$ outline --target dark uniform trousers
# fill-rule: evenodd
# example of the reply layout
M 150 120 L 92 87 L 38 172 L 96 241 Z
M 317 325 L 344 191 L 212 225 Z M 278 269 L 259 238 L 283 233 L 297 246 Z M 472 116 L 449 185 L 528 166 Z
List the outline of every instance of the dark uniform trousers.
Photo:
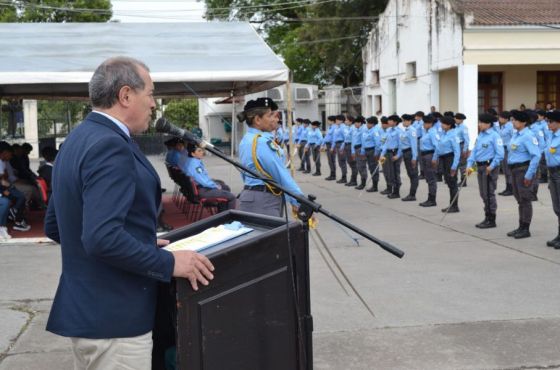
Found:
M 360 154 L 361 150 L 361 145 L 359 145 L 355 147 L 355 154 L 357 170 L 362 182 L 366 182 L 367 180 L 367 160 L 365 156 Z
M 304 168 L 305 171 L 311 171 L 311 156 L 313 149 L 314 145 L 312 146 L 310 145 L 307 149 L 306 151 L 304 148 L 304 151 L 302 161 L 302 166 L 300 167 Z
M 388 186 L 400 188 L 401 185 L 400 168 L 402 160 L 402 157 L 394 161 L 393 161 L 392 157 L 396 155 L 396 150 L 387 150 L 386 157 L 386 163 L 388 164 L 387 169 L 388 171 L 387 176 L 387 180 Z
M 403 152 L 403 158 L 408 177 L 409 177 L 411 185 L 409 194 L 415 197 L 419 183 L 418 168 L 417 164 L 412 165 L 412 149 L 404 149 Z
M 336 163 L 335 165 L 336 157 L 336 153 L 331 152 L 331 147 L 332 147 L 331 143 L 327 143 L 326 146 L 326 151 L 330 174 L 335 175 L 336 173 Z
M 494 168 L 488 176 L 486 170 L 489 165 L 488 163 L 484 164 L 477 164 L 477 177 L 479 188 L 479 194 L 483 201 L 484 205 L 484 210 L 485 214 L 496 214 L 497 206 L 496 195 L 495 195 L 499 173 L 499 167 Z
M 347 173 L 346 154 L 344 150 L 340 150 L 342 143 L 343 142 L 338 142 L 340 143 L 336 143 L 335 150 L 337 154 L 338 158 L 338 164 L 341 170 L 342 177 L 346 177 Z
M 346 143 L 344 148 L 346 160 L 349 167 L 350 167 L 351 173 L 351 178 L 352 180 L 356 180 L 357 174 L 357 168 L 356 159 L 352 157 L 351 150 L 351 143 Z
M 532 189 L 534 198 L 532 199 L 535 199 L 538 193 L 539 186 L 540 184 L 539 180 L 541 176 L 541 173 L 540 164 L 539 164 L 533 181 L 531 185 L 532 185 Z
M 365 151 L 366 162 L 369 169 L 370 174 L 372 178 L 372 183 L 377 184 L 379 180 L 379 173 L 378 162 L 375 157 L 375 148 L 373 147 L 371 148 L 366 148 Z
M 223 189 L 211 188 L 199 187 L 198 190 L 201 198 L 224 198 L 228 200 L 228 205 L 227 209 L 235 209 L 236 205 L 237 197 L 232 193 L 227 190 Z M 220 208 L 218 205 L 219 212 L 225 210 Z
M 239 196 L 239 210 L 254 213 L 278 217 L 282 216 L 282 196 L 277 196 L 267 191 L 255 190 L 250 190 L 244 189 Z
M 464 146 L 464 142 L 461 142 L 460 145 L 460 153 L 461 153 L 459 162 L 458 171 L 459 171 L 461 175 L 461 179 L 463 179 L 465 175 L 466 167 L 467 160 L 466 153 L 463 153 Z
M 423 175 L 425 170 L 424 164 L 424 161 L 422 159 L 420 154 L 419 157 L 419 161 L 418 159 L 420 171 Z M 420 148 L 420 137 L 418 137 L 417 141 L 417 145 L 418 151 Z
M 511 185 L 512 183 L 512 177 L 511 170 L 508 165 L 508 147 L 504 145 L 504 158 L 502 162 L 502 170 L 504 174 L 505 178 L 507 184 Z
M 435 170 L 432 164 L 433 155 L 433 151 L 429 151 L 424 154 L 421 154 L 421 160 L 423 164 L 424 168 L 424 174 L 426 181 L 428 185 L 428 193 L 434 197 L 436 196 L 437 192 L 437 183 Z
M 311 144 L 313 145 L 310 145 L 310 150 L 312 154 L 313 160 L 315 164 L 315 171 L 316 173 L 320 173 L 321 163 L 320 149 L 320 145 L 315 144 Z M 311 168 L 312 167 L 307 168 L 310 170 Z
M 298 157 L 299 157 L 301 162 L 300 167 L 300 169 L 305 169 L 304 154 L 304 148 L 307 142 L 308 141 L 300 141 L 298 149 Z
M 532 185 L 528 186 L 524 186 L 524 177 L 526 172 L 528 168 L 528 165 L 514 168 L 510 166 L 512 173 L 512 184 L 514 196 L 518 203 L 519 217 L 520 222 L 530 224 L 532 219 L 532 215 L 533 211 L 532 206 L 532 199 L 534 198 L 533 187 Z
M 450 206 L 451 205 L 457 205 L 458 203 L 458 198 L 456 195 L 458 191 L 457 173 L 456 171 L 455 176 L 451 176 L 451 169 L 454 158 L 454 153 L 443 154 L 440 158 L 439 157 L 443 173 L 444 180 L 447 185 L 449 189 L 450 197 Z M 455 198 L 453 204 L 451 202 Z
M 560 224 L 560 167 L 548 168 L 549 177 L 548 178 L 549 182 L 548 186 L 551 194 L 551 198 L 554 211 L 558 218 L 559 226 Z

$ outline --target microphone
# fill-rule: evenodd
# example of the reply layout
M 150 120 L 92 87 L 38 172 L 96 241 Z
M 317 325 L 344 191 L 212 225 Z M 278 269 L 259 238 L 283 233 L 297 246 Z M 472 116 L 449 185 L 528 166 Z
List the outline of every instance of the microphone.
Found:
M 214 145 L 199 138 L 195 135 L 189 131 L 178 127 L 173 124 L 164 118 L 164 117 L 157 119 L 155 127 L 157 133 L 158 132 L 167 133 L 174 136 L 182 138 L 187 141 L 195 144 L 202 148 L 214 148 Z

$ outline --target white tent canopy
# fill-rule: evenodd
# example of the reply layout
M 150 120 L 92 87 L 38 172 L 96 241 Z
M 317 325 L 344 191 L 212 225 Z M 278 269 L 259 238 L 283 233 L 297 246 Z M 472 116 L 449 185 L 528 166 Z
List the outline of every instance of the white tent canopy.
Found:
M 95 68 L 104 60 L 110 57 L 121 55 L 133 57 L 143 61 L 150 69 L 158 97 L 187 96 L 207 97 L 218 96 L 229 96 L 232 90 L 238 95 L 265 90 L 285 83 L 289 76 L 289 70 L 247 22 L 199 22 L 195 23 L 63 23 L 0 23 L 0 90 L 0 97 L 12 97 L 32 99 L 59 98 L 84 98 L 88 96 L 87 85 Z

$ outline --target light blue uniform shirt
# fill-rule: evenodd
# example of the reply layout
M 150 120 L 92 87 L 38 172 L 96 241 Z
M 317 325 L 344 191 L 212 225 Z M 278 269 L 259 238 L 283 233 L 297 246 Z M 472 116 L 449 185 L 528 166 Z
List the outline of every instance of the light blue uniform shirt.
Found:
M 503 140 L 497 132 L 490 127 L 485 131 L 481 131 L 477 138 L 473 149 L 467 161 L 467 167 L 469 168 L 473 166 L 474 162 L 483 162 L 491 160 L 490 166 L 493 169 L 499 166 L 504 157 L 504 149 Z
M 537 139 L 540 152 L 543 153 L 545 149 L 546 145 L 545 133 L 544 132 L 540 123 L 536 122 L 529 127 L 529 128 L 534 135 Z
M 542 120 L 538 122 L 540 122 L 540 125 L 545 137 L 545 145 L 547 144 L 550 139 L 552 135 L 552 132 L 549 130 L 547 121 L 546 120 Z
M 326 134 L 325 135 L 321 144 L 322 146 L 326 146 L 327 143 L 330 144 L 332 143 L 334 130 L 335 130 L 335 124 L 331 124 L 327 130 Z
M 376 126 L 372 126 L 372 127 L 368 129 L 366 125 L 366 129 L 363 131 L 362 136 L 362 147 L 360 150 L 360 154 L 364 155 L 365 153 L 365 149 L 371 149 L 375 147 L 376 145 L 376 140 L 375 136 L 377 132 L 376 128 L 378 127 Z
M 307 143 L 305 147 L 307 148 L 311 145 L 321 145 L 323 141 L 323 136 L 321 131 L 318 127 L 316 128 L 311 128 L 307 136 Z
M 463 123 L 459 125 L 458 124 L 455 130 L 457 130 L 457 136 L 459 137 L 460 141 L 464 143 L 463 150 L 464 153 L 468 152 L 470 141 L 468 129 L 468 128 L 463 121 Z
M 560 166 L 560 130 L 558 130 L 554 133 L 551 131 L 550 139 L 547 142 L 547 146 L 545 152 L 545 156 L 546 162 L 548 167 L 555 167 Z
M 442 135 L 441 139 L 438 143 L 433 159 L 435 162 L 440 157 L 447 154 L 451 153 L 455 154 L 453 160 L 451 167 L 452 170 L 456 170 L 458 166 L 460 159 L 461 152 L 460 149 L 460 139 L 457 135 L 456 129 L 450 129 Z
M 504 124 L 499 126 L 499 131 L 498 131 L 503 142 L 506 147 L 508 146 L 515 131 L 513 124 L 510 120 Z
M 397 150 L 398 152 L 400 145 L 400 135 L 402 131 L 398 126 L 394 126 L 396 127 L 391 127 L 387 129 L 386 138 L 382 148 L 380 156 L 384 156 L 386 154 L 387 150 Z
M 280 125 L 279 125 L 275 133 L 275 137 L 277 141 L 282 142 L 283 140 L 284 134 L 284 130 L 282 126 Z
M 341 123 L 337 123 L 336 125 L 335 123 L 335 128 L 333 131 L 333 140 L 331 144 L 332 144 L 333 147 L 337 142 L 344 142 L 344 130 L 345 124 Z
M 388 135 L 389 127 L 386 129 L 383 128 L 381 124 L 379 124 L 378 137 L 378 141 L 379 145 L 376 145 L 376 149 L 375 151 L 376 155 L 380 155 L 380 154 L 383 149 L 388 138 Z
M 436 127 L 431 127 L 430 129 L 426 131 L 427 130 L 423 129 L 423 133 L 420 139 L 420 151 L 428 151 L 435 150 L 437 148 L 439 140 L 441 139 L 441 137 L 437 131 Z
M 200 159 L 196 158 L 191 158 L 188 162 L 186 169 L 186 175 L 190 176 L 195 181 L 198 186 L 212 189 L 219 188 L 216 184 L 210 177 L 203 163 Z
M 416 129 L 416 133 L 418 138 L 422 137 L 424 129 L 423 128 L 424 123 L 423 120 L 421 120 L 415 121 L 417 120 L 413 121 L 412 126 Z
M 274 181 L 294 194 L 303 195 L 303 193 L 299 187 L 295 182 L 286 168 L 283 159 L 283 152 L 279 146 L 274 141 L 271 133 L 267 132 L 263 132 L 250 126 L 242 139 L 239 146 L 240 162 L 251 170 L 258 173 L 252 157 L 252 146 L 255 135 L 261 135 L 257 142 L 256 154 L 260 164 L 264 171 L 271 175 Z M 249 186 L 264 185 L 263 181 L 246 174 L 241 174 L 245 185 Z M 287 200 L 292 204 L 297 205 L 297 201 L 291 197 L 287 196 Z
M 307 127 L 303 126 L 301 131 L 300 134 L 298 144 L 302 143 L 303 142 L 307 142 L 308 140 L 308 135 L 310 130 L 309 126 Z
M 400 145 L 398 151 L 398 157 L 402 157 L 402 152 L 407 149 L 411 149 L 412 153 L 412 160 L 417 160 L 418 154 L 418 146 L 417 133 L 416 128 L 411 125 L 407 127 L 401 132 L 400 137 Z
M 354 127 L 349 125 L 346 125 L 345 123 L 341 125 L 341 130 L 343 133 L 343 138 L 344 136 L 343 142 L 341 145 L 340 149 L 344 149 L 347 145 L 351 145 L 352 137 L 352 135 Z
M 534 178 L 540 160 L 541 154 L 538 145 L 538 141 L 529 128 L 525 127 L 523 130 L 514 133 L 510 142 L 508 149 L 508 164 L 515 164 L 530 161 L 529 167 L 525 175 L 525 179 L 531 180 Z
M 359 128 L 353 127 L 351 143 L 351 154 L 355 154 L 356 149 L 355 147 L 359 145 L 362 146 L 362 138 L 364 130 L 362 129 L 366 126 L 363 123 Z

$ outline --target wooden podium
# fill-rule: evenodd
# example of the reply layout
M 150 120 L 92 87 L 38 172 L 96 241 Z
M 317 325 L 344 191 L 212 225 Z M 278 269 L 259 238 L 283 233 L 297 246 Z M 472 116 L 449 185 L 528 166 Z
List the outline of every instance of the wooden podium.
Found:
M 154 369 L 163 369 L 163 353 L 175 344 L 178 370 L 282 370 L 303 369 L 312 370 L 312 321 L 309 304 L 308 251 L 307 236 L 300 222 L 286 223 L 284 219 L 236 211 L 227 211 L 166 234 L 162 238 L 174 241 L 199 233 L 210 227 L 237 221 L 255 230 L 249 233 L 206 249 L 202 253 L 209 257 L 215 267 L 214 279 L 209 286 L 199 286 L 199 291 L 193 291 L 186 279 L 178 279 L 171 284 L 161 284 L 160 299 L 154 332 Z

